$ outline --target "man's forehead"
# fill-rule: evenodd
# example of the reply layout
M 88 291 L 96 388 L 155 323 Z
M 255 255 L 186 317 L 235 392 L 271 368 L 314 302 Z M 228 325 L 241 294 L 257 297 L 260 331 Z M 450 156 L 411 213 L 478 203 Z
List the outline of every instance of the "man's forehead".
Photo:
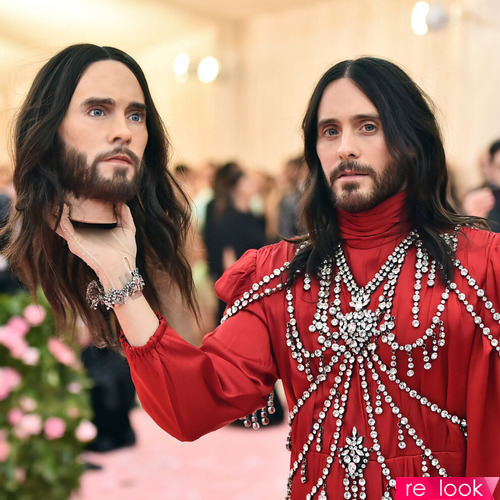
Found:
M 131 70 L 124 64 L 118 61 L 108 60 L 93 63 L 85 70 L 77 85 L 73 94 L 72 100 L 76 100 L 81 103 L 86 100 L 93 99 L 102 99 L 123 100 L 131 102 L 139 102 L 144 103 L 144 94 L 139 82 Z
M 349 78 L 341 78 L 332 82 L 325 88 L 319 104 L 318 115 L 318 120 L 329 118 L 333 119 L 350 117 L 354 119 L 359 116 L 378 116 L 378 111 L 376 107 L 363 91 Z

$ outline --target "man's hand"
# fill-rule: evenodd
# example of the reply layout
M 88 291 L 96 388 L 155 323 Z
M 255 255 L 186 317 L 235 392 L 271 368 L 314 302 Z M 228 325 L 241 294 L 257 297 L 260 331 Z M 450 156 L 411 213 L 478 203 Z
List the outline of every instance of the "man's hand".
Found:
M 69 207 L 65 204 L 59 225 L 55 229 L 56 233 L 66 240 L 70 251 L 89 265 L 96 273 L 102 285 L 106 291 L 110 288 L 121 289 L 126 282 L 130 280 L 130 271 L 135 269 L 136 254 L 135 227 L 129 208 L 126 204 L 117 205 L 118 222 L 116 227 L 112 229 L 102 229 L 96 228 L 74 227 L 69 218 Z

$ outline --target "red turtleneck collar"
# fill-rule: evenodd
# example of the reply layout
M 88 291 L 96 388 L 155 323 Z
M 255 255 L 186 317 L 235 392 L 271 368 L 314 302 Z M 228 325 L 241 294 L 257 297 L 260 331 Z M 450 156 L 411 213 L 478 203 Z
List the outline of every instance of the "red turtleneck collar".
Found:
M 337 210 L 337 215 L 341 237 L 345 245 L 356 248 L 374 248 L 394 241 L 396 246 L 403 238 L 407 236 L 411 229 L 405 204 L 407 197 L 406 191 L 402 191 L 388 198 L 372 209 L 357 213 L 350 213 L 340 209 Z

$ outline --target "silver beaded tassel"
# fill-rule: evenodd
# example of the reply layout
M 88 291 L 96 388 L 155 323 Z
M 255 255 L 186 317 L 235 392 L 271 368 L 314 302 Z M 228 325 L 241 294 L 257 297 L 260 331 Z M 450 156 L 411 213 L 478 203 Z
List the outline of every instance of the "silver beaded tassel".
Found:
M 254 412 L 250 414 L 239 419 L 243 421 L 245 427 L 249 428 L 251 427 L 256 430 L 263 426 L 269 425 L 269 415 L 273 415 L 275 413 L 274 398 L 274 394 L 275 393 L 271 392 L 268 397 L 267 406 L 260 410 L 260 421 L 259 418 L 259 411 Z

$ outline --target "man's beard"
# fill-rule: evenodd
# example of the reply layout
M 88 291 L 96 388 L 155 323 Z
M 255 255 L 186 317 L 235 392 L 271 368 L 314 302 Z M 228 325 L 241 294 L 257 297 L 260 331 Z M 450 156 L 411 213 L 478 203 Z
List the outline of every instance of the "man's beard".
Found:
M 110 151 L 98 155 L 89 166 L 87 155 L 61 142 L 59 145 L 60 179 L 63 189 L 73 193 L 77 198 L 94 199 L 116 203 L 129 201 L 139 193 L 140 185 L 145 163 L 134 153 L 126 147 L 119 146 Z M 99 170 L 99 162 L 119 154 L 127 155 L 132 160 L 134 171 L 132 178 L 127 178 L 127 172 L 130 167 L 115 167 L 111 178 L 103 178 Z
M 333 202 L 336 207 L 351 213 L 356 213 L 372 209 L 386 199 L 400 191 L 404 185 L 405 181 L 405 174 L 403 170 L 397 163 L 393 161 L 387 164 L 383 172 L 378 174 L 371 166 L 352 161 L 342 161 L 335 170 L 331 172 L 329 181 L 331 188 Z M 333 190 L 334 182 L 340 173 L 345 171 L 352 171 L 361 173 L 370 176 L 373 182 L 373 186 L 370 192 L 365 194 L 360 191 L 360 182 L 355 180 L 349 182 L 343 181 L 341 191 L 338 195 Z

